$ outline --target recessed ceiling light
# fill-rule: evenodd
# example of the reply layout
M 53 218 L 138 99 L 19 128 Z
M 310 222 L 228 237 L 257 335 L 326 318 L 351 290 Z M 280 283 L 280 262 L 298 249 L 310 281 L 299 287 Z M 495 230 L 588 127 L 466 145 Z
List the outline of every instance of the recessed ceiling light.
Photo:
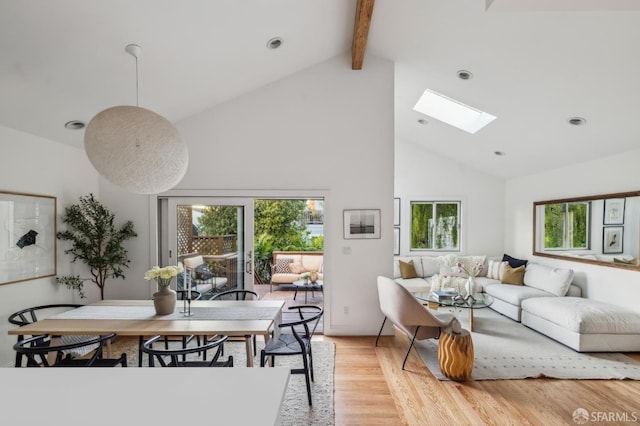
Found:
M 572 117 L 568 119 L 568 123 L 575 126 L 580 126 L 586 124 L 586 119 L 585 119 L 581 117 Z
M 426 89 L 414 107 L 414 110 L 470 133 L 473 134 L 497 118 L 496 117 L 441 94 L 428 89 Z
M 274 37 L 268 41 L 267 46 L 270 49 L 275 49 L 280 48 L 283 42 L 281 38 L 279 37 Z
M 428 123 L 429 122 L 425 119 L 418 119 L 417 122 L 422 125 L 427 125 Z
M 494 151 L 494 154 L 497 156 L 505 156 L 506 154 L 505 152 L 501 151 Z
M 65 128 L 69 129 L 70 130 L 79 130 L 84 128 L 85 127 L 85 123 L 79 120 L 73 120 L 66 123 L 65 124 Z
M 470 71 L 464 70 L 460 70 L 457 72 L 457 76 L 461 79 L 464 80 L 468 80 L 472 78 L 473 76 L 473 75 Z

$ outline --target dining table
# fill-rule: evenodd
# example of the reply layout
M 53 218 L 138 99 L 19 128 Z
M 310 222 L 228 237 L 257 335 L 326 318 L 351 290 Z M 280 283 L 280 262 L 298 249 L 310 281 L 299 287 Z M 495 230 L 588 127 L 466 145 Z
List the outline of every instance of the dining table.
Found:
M 118 336 L 150 336 L 161 335 L 166 336 L 217 335 L 262 335 L 266 342 L 271 338 L 272 334 L 277 335 L 285 301 L 279 300 L 193 300 L 185 313 L 185 305 L 179 302 L 173 313 L 165 315 L 156 315 L 152 300 L 102 300 L 78 308 L 69 310 L 7 332 L 11 335 L 39 335 L 46 334 L 54 336 L 77 335 L 101 335 L 114 333 Z M 246 339 L 247 366 L 254 366 L 253 346 L 252 339 Z

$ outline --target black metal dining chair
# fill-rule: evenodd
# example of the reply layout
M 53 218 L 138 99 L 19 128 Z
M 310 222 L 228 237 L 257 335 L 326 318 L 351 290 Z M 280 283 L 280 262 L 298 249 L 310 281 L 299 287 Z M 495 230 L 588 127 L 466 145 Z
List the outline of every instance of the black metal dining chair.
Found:
M 295 368 L 291 369 L 291 374 L 304 374 L 305 378 L 309 405 L 312 405 L 311 387 L 310 382 L 314 380 L 313 367 L 313 361 L 311 339 L 314 333 L 318 323 L 323 314 L 323 308 L 316 305 L 289 306 L 289 310 L 296 312 L 295 319 L 288 320 L 279 324 L 280 333 L 266 343 L 265 347 L 261 352 L 261 366 L 264 367 L 269 358 L 275 362 L 274 358 L 278 356 L 290 356 L 301 355 L 304 368 Z
M 61 312 L 68 309 L 74 309 L 85 305 L 77 304 L 46 304 L 48 305 L 43 305 L 26 308 L 19 311 L 15 312 L 9 316 L 8 321 L 12 324 L 17 325 L 20 327 L 36 322 L 40 319 L 45 318 L 55 313 Z M 21 367 L 22 365 L 23 354 L 16 351 L 15 367 Z M 17 335 L 17 343 L 25 339 L 25 335 Z M 84 336 L 88 339 L 94 338 L 97 336 Z M 34 345 L 38 342 L 34 339 L 33 343 Z
M 115 337 L 116 333 L 111 333 L 106 335 L 96 336 L 90 339 L 79 341 L 72 343 L 56 343 L 57 338 L 46 335 L 34 336 L 18 341 L 14 346 L 14 350 L 19 354 L 28 358 L 27 367 L 113 367 L 120 365 L 127 368 L 127 361 L 126 354 L 122 353 L 118 358 L 105 358 L 103 355 L 103 346 L 105 342 L 109 341 Z M 97 345 L 91 356 L 75 357 L 71 353 L 80 348 Z M 54 358 L 49 358 L 52 353 L 56 354 Z
M 214 294 L 210 300 L 234 300 L 238 301 L 243 300 L 258 300 L 261 298 L 257 292 L 251 290 L 237 289 L 233 289 Z M 256 342 L 257 343 L 256 335 L 235 336 L 229 335 L 230 341 L 236 340 L 241 339 L 239 340 L 245 341 L 248 339 L 252 339 L 253 348 L 254 356 L 258 355 L 257 354 Z
M 142 344 L 141 348 L 143 352 L 149 354 L 149 366 L 154 368 L 156 360 L 161 367 L 233 367 L 233 357 L 229 356 L 226 360 L 220 360 L 223 344 L 227 341 L 227 336 L 218 335 L 201 344 L 188 347 L 168 348 L 170 349 L 153 347 L 154 343 L 162 342 L 163 336 L 158 335 L 147 340 Z M 198 359 L 187 359 L 187 355 L 198 353 L 198 354 L 216 349 L 210 360 Z

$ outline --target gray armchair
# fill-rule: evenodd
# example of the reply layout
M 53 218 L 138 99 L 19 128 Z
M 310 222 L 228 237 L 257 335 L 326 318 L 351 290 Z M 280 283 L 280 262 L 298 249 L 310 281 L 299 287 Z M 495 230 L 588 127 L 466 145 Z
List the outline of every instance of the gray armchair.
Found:
M 411 343 L 405 356 L 402 366 L 404 370 L 407 359 L 415 340 L 422 340 L 439 337 L 442 329 L 446 329 L 458 334 L 461 330 L 461 326 L 457 319 L 451 314 L 433 313 L 424 306 L 404 287 L 387 277 L 378 276 L 377 280 L 380 308 L 385 317 L 376 340 L 377 345 L 387 318 L 399 329 L 411 338 Z

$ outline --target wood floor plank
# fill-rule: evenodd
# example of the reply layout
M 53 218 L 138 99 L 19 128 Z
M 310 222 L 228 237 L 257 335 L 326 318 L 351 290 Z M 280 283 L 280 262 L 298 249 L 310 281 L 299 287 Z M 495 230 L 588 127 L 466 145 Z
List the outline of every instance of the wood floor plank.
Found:
M 401 368 L 409 343 L 409 339 L 398 331 L 395 336 L 382 336 L 376 348 L 375 337 L 316 336 L 317 339 L 333 341 L 336 345 L 335 372 L 335 425 L 342 425 L 524 425 L 574 425 L 572 414 L 578 408 L 583 408 L 590 412 L 626 414 L 633 424 L 640 420 L 640 381 L 626 380 L 565 380 L 544 378 L 517 380 L 486 380 L 461 383 L 437 380 L 426 367 L 415 350 L 411 351 L 404 372 Z M 640 362 L 640 353 L 626 354 Z M 619 424 L 624 422 L 602 422 L 599 424 Z

